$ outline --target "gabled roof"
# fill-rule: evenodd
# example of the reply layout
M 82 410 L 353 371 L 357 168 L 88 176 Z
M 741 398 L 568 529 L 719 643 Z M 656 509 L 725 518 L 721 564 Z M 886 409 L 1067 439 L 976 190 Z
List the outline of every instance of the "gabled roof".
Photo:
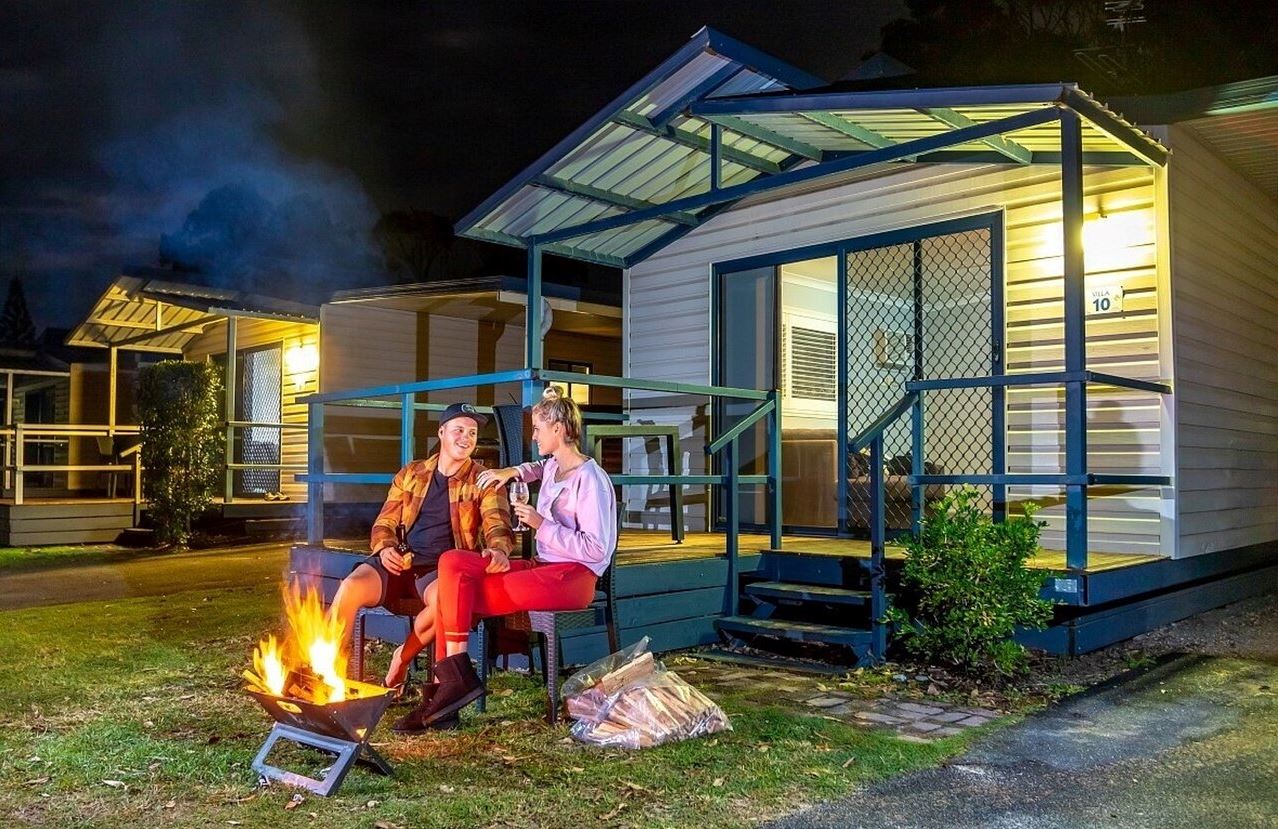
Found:
M 744 197 L 825 177 L 878 175 L 890 164 L 929 162 L 1060 164 L 1061 158 L 1060 112 L 1068 109 L 1079 115 L 1084 162 L 1096 164 L 1165 164 L 1166 148 L 1070 83 L 929 89 L 849 90 L 840 86 L 822 87 L 819 80 L 710 29 L 702 29 L 691 42 L 469 214 L 455 227 L 459 235 L 521 247 L 534 244 L 543 251 L 619 267 L 634 265 Z M 715 136 L 719 136 L 719 180 L 712 175 Z
M 529 237 L 677 199 L 709 187 L 710 124 L 685 114 L 690 103 L 710 97 L 821 86 L 824 81 L 710 28 L 703 28 L 682 48 L 613 101 L 456 224 L 457 235 L 521 247 Z M 546 248 L 551 252 L 611 266 L 624 266 L 627 259 L 698 222 L 698 215 L 677 215 L 621 229 L 597 238 L 578 239 Z M 738 183 L 784 169 L 795 162 L 796 154 L 749 136 L 735 134 L 724 139 L 723 183 Z
M 255 317 L 295 322 L 318 322 L 318 309 L 304 304 L 231 290 L 177 282 L 151 277 L 152 273 L 168 276 L 169 272 L 135 268 L 119 276 L 111 283 L 84 320 L 71 331 L 64 342 L 71 346 L 129 348 L 135 350 L 178 353 L 208 325 L 231 316 Z

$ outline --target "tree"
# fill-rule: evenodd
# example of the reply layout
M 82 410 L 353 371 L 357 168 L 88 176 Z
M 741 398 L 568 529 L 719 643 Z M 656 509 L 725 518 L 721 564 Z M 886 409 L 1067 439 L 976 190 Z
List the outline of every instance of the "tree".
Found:
M 3 311 L 0 311 L 0 345 L 18 348 L 33 348 L 36 343 L 36 329 L 28 310 L 21 277 L 13 277 L 10 282 L 7 296 Z
M 142 438 L 142 462 L 145 469 L 144 490 L 159 542 L 184 545 L 190 538 L 192 521 L 209 506 L 222 471 L 223 451 L 217 406 L 221 380 L 214 364 L 169 360 L 142 369 L 139 377 L 138 412 Z
M 1271 47 L 1278 35 L 1278 13 L 1270 5 L 1238 0 L 1218 0 L 1210 5 L 1190 0 L 1147 0 L 1124 11 L 1102 0 L 965 0 L 962 4 L 940 0 L 907 0 L 910 16 L 883 27 L 882 50 L 918 70 L 914 83 L 926 86 L 970 85 L 1076 81 L 1090 92 L 1108 95 L 1155 94 L 1278 73 L 1278 51 Z

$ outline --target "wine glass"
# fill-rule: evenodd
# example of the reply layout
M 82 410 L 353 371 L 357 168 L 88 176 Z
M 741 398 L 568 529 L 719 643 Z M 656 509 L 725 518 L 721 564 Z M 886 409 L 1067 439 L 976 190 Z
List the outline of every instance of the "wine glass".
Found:
M 512 505 L 517 503 L 522 504 L 527 504 L 530 497 L 528 483 L 514 479 L 509 485 L 509 495 Z M 516 522 L 512 529 L 516 532 L 521 532 L 528 529 L 517 517 Z

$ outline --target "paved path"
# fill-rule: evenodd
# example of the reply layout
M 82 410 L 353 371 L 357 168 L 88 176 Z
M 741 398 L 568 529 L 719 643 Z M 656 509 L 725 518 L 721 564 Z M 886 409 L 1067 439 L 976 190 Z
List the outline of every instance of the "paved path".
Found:
M 812 829 L 891 826 L 900 829 L 1066 829 L 1100 827 L 1119 829 L 1261 829 L 1278 826 L 1278 667 L 1261 661 L 1208 657 L 1180 657 L 1133 678 L 1099 688 L 996 733 L 947 766 L 869 786 L 840 801 L 824 804 L 769 825 L 771 829 Z
M 251 546 L 165 553 L 114 554 L 103 563 L 83 563 L 43 568 L 37 571 L 0 573 L 0 611 L 47 605 L 142 596 L 158 596 L 192 590 L 238 587 L 266 582 L 279 583 L 287 565 L 289 543 L 273 543 Z

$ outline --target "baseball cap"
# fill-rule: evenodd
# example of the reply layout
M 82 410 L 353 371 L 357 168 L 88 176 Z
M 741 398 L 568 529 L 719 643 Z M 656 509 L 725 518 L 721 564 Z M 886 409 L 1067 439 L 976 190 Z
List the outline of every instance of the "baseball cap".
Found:
M 441 415 L 440 422 L 441 427 L 450 420 L 459 417 L 467 417 L 475 420 L 479 427 L 483 427 L 489 421 L 487 416 L 477 411 L 475 407 L 468 403 L 455 403 L 448 406 Z

